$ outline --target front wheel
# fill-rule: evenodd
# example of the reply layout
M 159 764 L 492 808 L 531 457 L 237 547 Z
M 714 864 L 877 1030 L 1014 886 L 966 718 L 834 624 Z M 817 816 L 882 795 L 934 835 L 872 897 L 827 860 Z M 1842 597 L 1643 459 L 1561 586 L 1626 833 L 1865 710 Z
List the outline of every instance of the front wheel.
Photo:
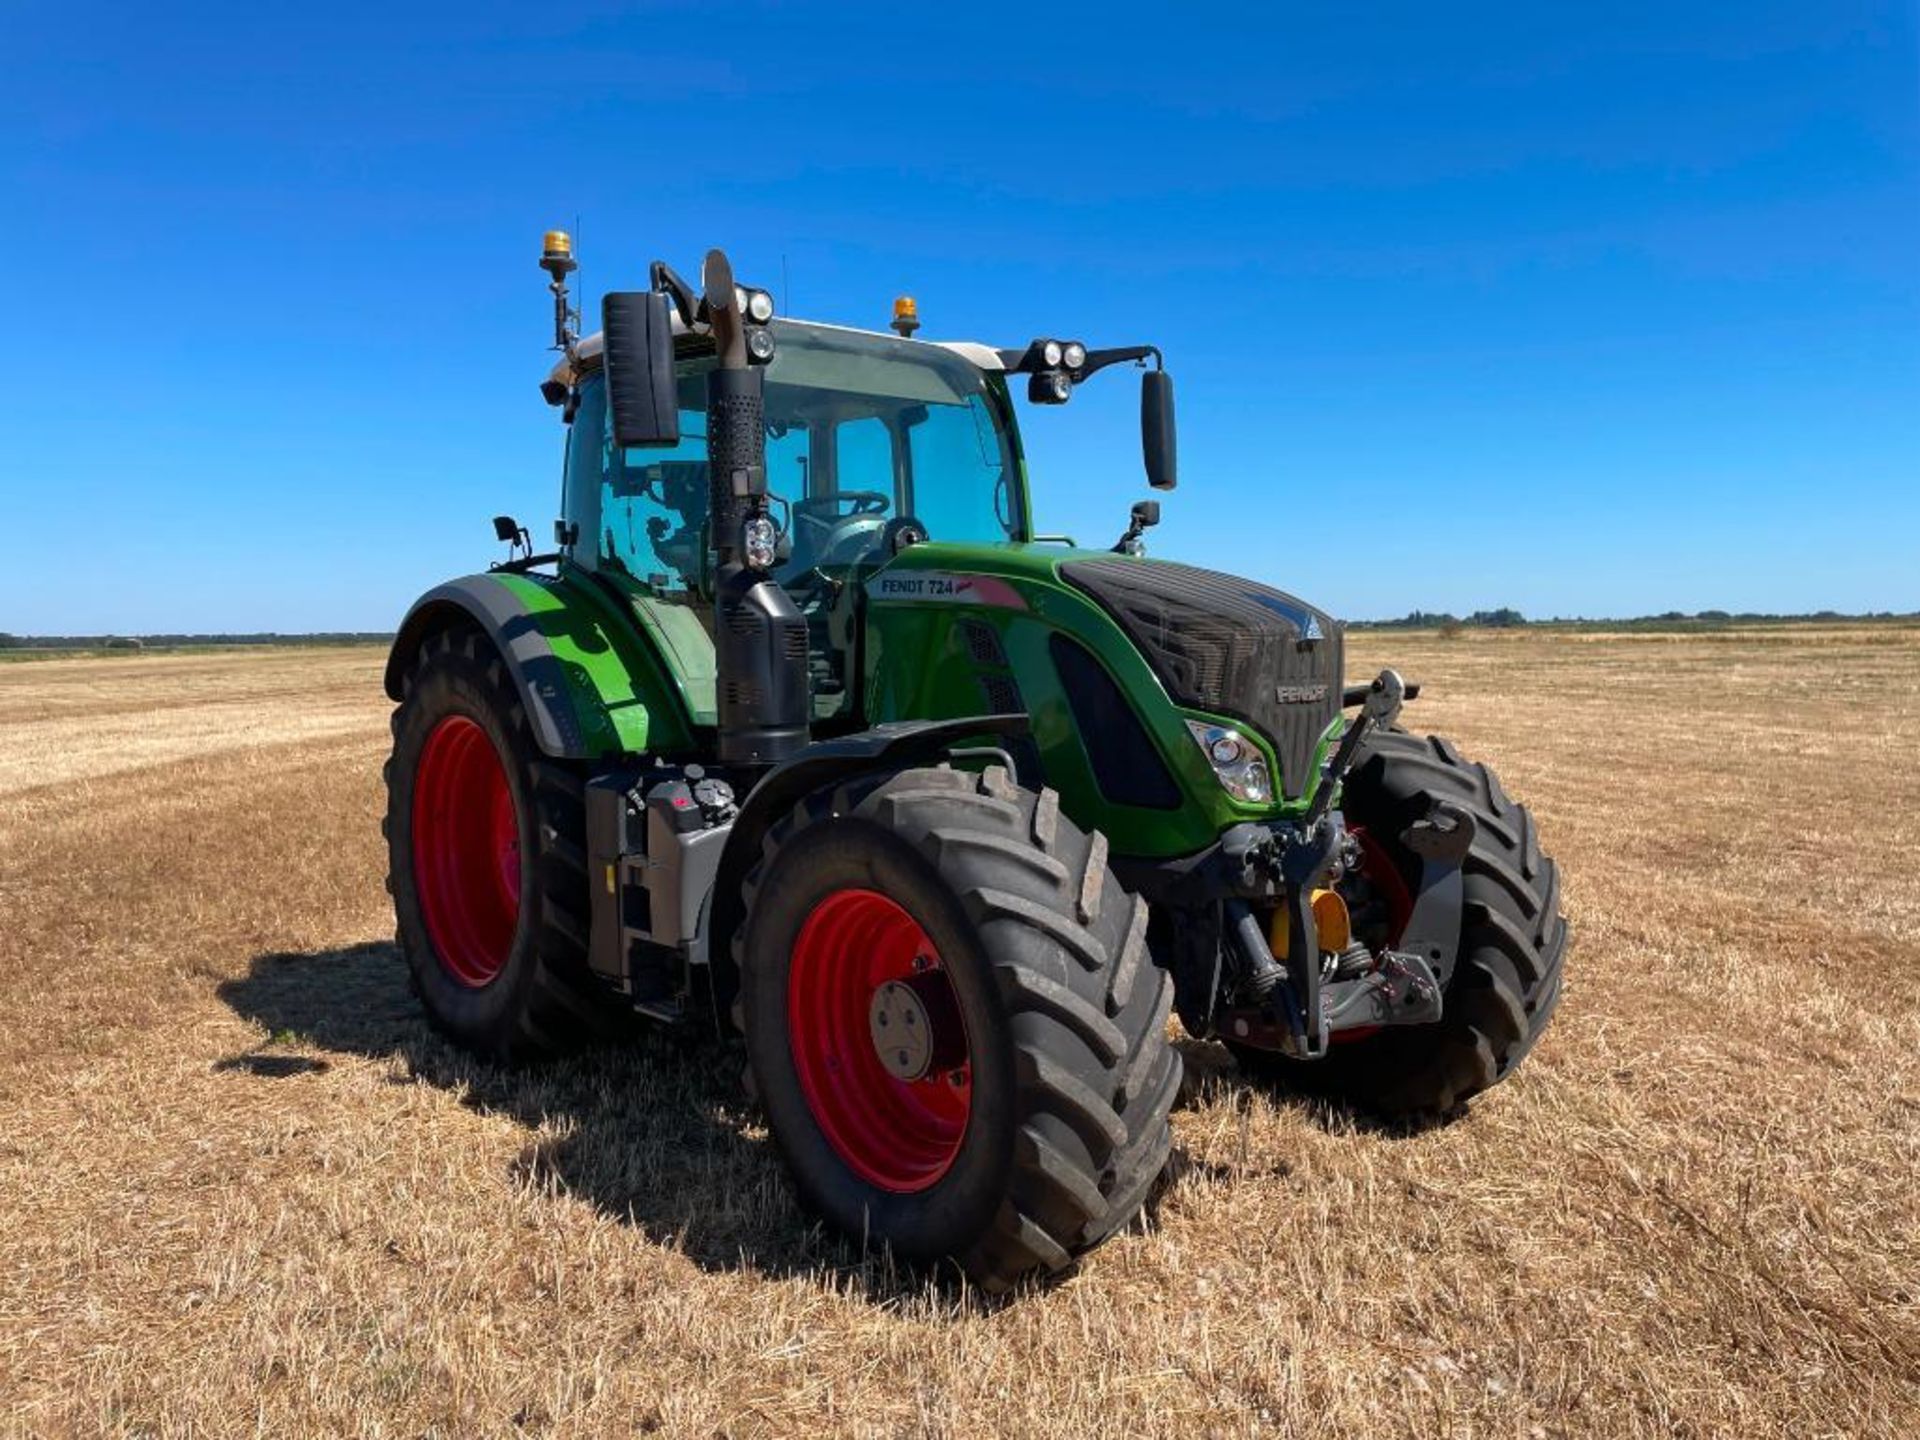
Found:
M 1244 1068 L 1300 1088 L 1338 1098 L 1383 1115 L 1414 1118 L 1449 1114 L 1513 1072 L 1538 1041 L 1559 1001 L 1568 928 L 1559 906 L 1558 868 L 1541 850 L 1530 812 L 1509 798 L 1488 767 L 1468 761 L 1443 738 L 1379 730 L 1365 740 L 1343 790 L 1342 815 L 1360 838 L 1364 865 L 1349 883 L 1357 888 L 1356 933 L 1375 948 L 1396 943 L 1411 911 L 1421 867 L 1399 836 L 1439 798 L 1470 812 L 1477 828 L 1463 865 L 1464 898 L 1462 931 L 1439 1022 L 1335 1038 L 1325 1058 L 1305 1063 L 1229 1041 Z
M 773 830 L 747 886 L 747 918 L 738 942 L 741 1020 L 752 1075 L 771 1130 L 805 1200 L 844 1232 L 918 1261 L 954 1260 L 983 1289 L 1003 1290 L 1028 1273 L 1057 1271 L 1136 1214 L 1170 1152 L 1169 1118 L 1182 1070 L 1167 1034 L 1171 982 L 1146 956 L 1146 907 L 1123 890 L 1107 868 L 1104 842 L 1061 817 L 1055 795 L 1018 789 L 1005 773 L 923 769 L 871 777 L 813 796 Z

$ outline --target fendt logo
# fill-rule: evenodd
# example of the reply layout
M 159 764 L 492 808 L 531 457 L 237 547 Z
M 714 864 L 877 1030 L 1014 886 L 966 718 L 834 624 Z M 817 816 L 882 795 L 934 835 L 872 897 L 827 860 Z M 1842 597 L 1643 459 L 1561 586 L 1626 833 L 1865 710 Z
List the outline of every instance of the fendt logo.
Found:
M 1275 694 L 1277 701 L 1282 704 L 1306 704 L 1317 703 L 1325 700 L 1329 692 L 1328 686 L 1324 684 L 1306 685 L 1289 685 L 1283 684 L 1276 687 Z
M 1025 610 L 1028 605 L 1011 584 L 999 577 L 940 571 L 882 573 L 867 582 L 868 599 L 877 601 L 938 602 Z

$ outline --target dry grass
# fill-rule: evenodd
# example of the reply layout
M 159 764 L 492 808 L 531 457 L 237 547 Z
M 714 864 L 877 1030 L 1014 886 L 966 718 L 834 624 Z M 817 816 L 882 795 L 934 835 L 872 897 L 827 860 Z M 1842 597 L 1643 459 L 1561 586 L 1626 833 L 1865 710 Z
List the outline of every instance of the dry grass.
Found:
M 1498 764 L 1566 865 L 1576 938 L 1567 999 L 1540 1053 L 1461 1123 L 1412 1137 L 1369 1132 L 1342 1115 L 1241 1089 L 1209 1050 L 1193 1050 L 1198 1092 L 1176 1118 L 1179 1159 L 1150 1224 L 1109 1244 L 1067 1282 L 998 1307 L 919 1285 L 808 1228 L 732 1084 L 737 1061 L 658 1038 L 518 1075 L 463 1060 L 425 1031 L 391 950 L 377 824 L 385 710 L 372 651 L 48 663 L 0 671 L 0 968 L 7 1002 L 0 1032 L 0 1422 L 17 1433 L 788 1434 L 806 1431 L 961 1434 L 1914 1434 L 1920 1408 L 1920 642 L 1839 629 L 1815 638 L 1360 637 L 1354 669 L 1393 658 L 1430 686 L 1413 717 Z

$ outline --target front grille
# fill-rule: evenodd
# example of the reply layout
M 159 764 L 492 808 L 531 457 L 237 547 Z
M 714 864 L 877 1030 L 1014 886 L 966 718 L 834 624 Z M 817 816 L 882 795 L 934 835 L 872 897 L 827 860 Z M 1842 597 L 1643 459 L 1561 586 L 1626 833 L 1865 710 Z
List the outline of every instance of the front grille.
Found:
M 1068 562 L 1060 567 L 1061 576 L 1088 594 L 1113 616 L 1178 705 L 1236 718 L 1258 729 L 1275 747 L 1285 794 L 1297 797 L 1305 791 L 1318 738 L 1341 707 L 1343 631 L 1330 616 L 1279 590 L 1239 578 L 1174 563 L 1116 556 Z

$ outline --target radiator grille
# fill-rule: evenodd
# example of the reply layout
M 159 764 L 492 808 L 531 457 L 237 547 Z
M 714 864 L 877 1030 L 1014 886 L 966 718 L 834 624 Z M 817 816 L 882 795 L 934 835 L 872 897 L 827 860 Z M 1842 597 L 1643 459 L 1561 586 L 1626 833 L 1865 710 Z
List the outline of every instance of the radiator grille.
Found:
M 1109 612 L 1145 658 L 1176 704 L 1236 718 L 1256 728 L 1273 744 L 1282 769 L 1281 783 L 1287 796 L 1300 796 L 1306 786 L 1318 737 L 1340 709 L 1344 636 L 1337 621 L 1285 592 L 1239 578 L 1174 563 L 1117 556 L 1070 562 L 1059 567 L 1062 577 L 1087 593 Z

